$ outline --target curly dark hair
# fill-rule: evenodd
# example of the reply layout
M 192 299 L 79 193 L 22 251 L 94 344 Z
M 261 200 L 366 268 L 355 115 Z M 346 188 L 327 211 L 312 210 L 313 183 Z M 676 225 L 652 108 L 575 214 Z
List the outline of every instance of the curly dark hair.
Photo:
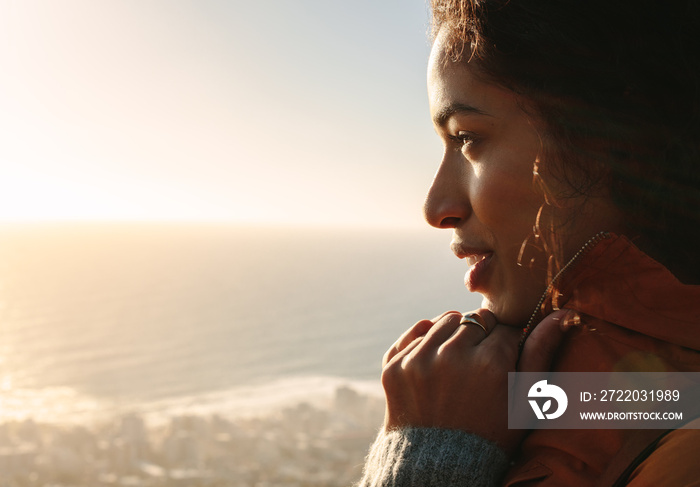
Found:
M 447 52 L 453 62 L 475 62 L 485 79 L 520 95 L 543 123 L 548 155 L 562 162 L 552 175 L 571 187 L 570 196 L 589 195 L 603 187 L 624 215 L 629 237 L 686 283 L 700 283 L 700 87 L 700 1 L 685 0 L 431 0 L 434 37 L 439 31 L 446 40 Z

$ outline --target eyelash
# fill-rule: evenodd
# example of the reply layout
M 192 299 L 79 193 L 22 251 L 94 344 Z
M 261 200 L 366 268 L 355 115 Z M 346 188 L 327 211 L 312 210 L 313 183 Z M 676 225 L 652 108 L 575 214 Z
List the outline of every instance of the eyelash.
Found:
M 472 145 L 478 141 L 478 136 L 472 132 L 460 131 L 457 135 L 451 136 L 450 135 L 450 139 L 464 146 Z

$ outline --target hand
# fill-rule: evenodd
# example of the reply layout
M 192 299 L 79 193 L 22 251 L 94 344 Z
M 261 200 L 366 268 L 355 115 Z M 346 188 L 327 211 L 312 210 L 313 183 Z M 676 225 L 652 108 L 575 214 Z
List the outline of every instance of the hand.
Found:
M 382 383 L 387 397 L 386 430 L 407 426 L 448 428 L 471 432 L 497 443 L 509 453 L 516 448 L 526 431 L 508 429 L 508 372 L 517 371 L 547 371 L 562 337 L 566 311 L 562 310 L 547 316 L 533 331 L 526 341 L 518 364 L 518 345 L 521 334 L 521 329 L 498 324 L 493 314 L 485 309 L 478 309 L 477 313 L 487 332 L 475 324 L 460 325 L 462 314 L 455 311 L 447 312 L 433 320 L 422 320 L 409 329 L 385 354 L 383 362 Z

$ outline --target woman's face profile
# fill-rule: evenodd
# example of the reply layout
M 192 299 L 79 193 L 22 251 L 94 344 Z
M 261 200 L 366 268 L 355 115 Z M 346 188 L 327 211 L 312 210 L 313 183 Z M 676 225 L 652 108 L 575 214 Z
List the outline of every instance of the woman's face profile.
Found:
M 533 167 L 541 151 L 541 140 L 529 116 L 522 110 L 514 93 L 480 80 L 475 74 L 475 68 L 464 62 L 446 61 L 442 36 L 438 35 L 432 50 L 428 70 L 428 91 L 431 115 L 436 130 L 444 145 L 444 152 L 434 179 L 427 196 L 424 209 L 426 220 L 435 227 L 453 229 L 452 250 L 458 257 L 466 259 L 468 266 L 465 283 L 470 291 L 481 293 L 484 297 L 484 306 L 491 310 L 502 323 L 520 326 L 528 320 L 546 286 L 546 256 L 540 255 L 534 266 L 518 265 L 518 254 L 523 243 L 532 233 L 538 211 L 544 202 L 544 195 L 533 186 Z M 566 226 L 567 234 L 563 240 L 565 256 L 572 255 L 589 238 L 601 230 L 616 231 L 609 226 L 613 212 L 611 203 L 594 198 L 576 207 L 579 217 Z

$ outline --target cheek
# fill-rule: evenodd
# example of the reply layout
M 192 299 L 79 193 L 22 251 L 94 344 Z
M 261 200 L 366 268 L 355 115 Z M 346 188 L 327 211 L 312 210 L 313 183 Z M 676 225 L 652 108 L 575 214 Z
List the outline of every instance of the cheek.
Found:
M 473 181 L 472 190 L 472 207 L 482 224 L 489 228 L 497 240 L 512 236 L 521 240 L 526 238 L 535 223 L 536 216 L 540 206 L 543 202 L 543 198 L 536 193 L 532 184 L 532 173 L 490 170 L 486 171 Z

